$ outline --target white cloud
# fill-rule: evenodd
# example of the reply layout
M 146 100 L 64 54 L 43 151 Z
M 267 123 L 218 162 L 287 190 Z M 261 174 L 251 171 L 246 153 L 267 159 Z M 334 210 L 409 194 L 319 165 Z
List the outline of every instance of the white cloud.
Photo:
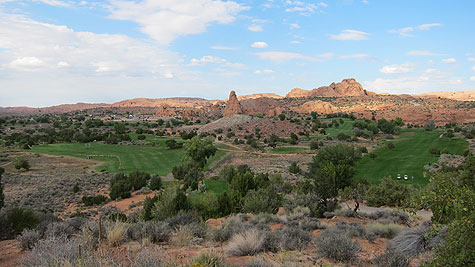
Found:
M 435 69 L 428 69 L 418 74 L 409 76 L 388 79 L 382 78 L 378 78 L 373 81 L 362 81 L 363 84 L 366 89 L 379 93 L 387 92 L 388 93 L 399 94 L 406 93 L 415 94 L 429 92 L 459 89 L 464 85 L 463 78 L 454 76 L 449 73 L 445 73 Z
M 208 63 L 223 63 L 227 62 L 225 59 L 217 57 L 211 56 L 204 56 L 200 59 L 191 59 L 189 66 L 199 66 L 204 65 Z
M 274 73 L 274 70 L 269 69 L 266 69 L 262 70 L 257 70 L 253 73 L 258 74 L 269 74 Z
M 205 32 L 207 27 L 212 23 L 227 24 L 234 21 L 238 13 L 249 8 L 233 1 L 193 0 L 182 0 L 178 3 L 172 0 L 164 1 L 160 1 L 146 0 L 137 2 L 133 1 L 116 0 L 110 2 L 110 18 L 116 19 L 133 21 L 141 25 L 141 31 L 156 40 L 162 44 L 168 44 L 180 36 L 191 34 L 197 34 Z
M 473 65 L 472 70 L 475 71 L 475 66 L 474 67 Z
M 71 7 L 71 4 L 67 2 L 58 0 L 32 0 L 33 2 L 42 3 L 48 5 L 60 7 Z
M 424 24 L 413 27 L 405 27 L 403 28 L 390 30 L 389 32 L 394 33 L 396 33 L 403 37 L 415 37 L 411 33 L 418 30 L 422 31 L 425 30 L 429 30 L 434 27 L 442 26 L 442 24 L 438 23 L 433 23 L 429 24 Z
M 316 3 L 318 4 L 304 2 L 302 1 L 296 1 L 286 0 L 285 3 L 286 9 L 285 7 L 285 12 L 298 12 L 301 14 L 299 15 L 309 16 L 316 11 L 319 7 L 325 7 L 329 6 L 326 3 L 322 2 Z
M 475 57 L 468 57 L 467 60 L 471 62 L 475 61 Z
M 249 26 L 248 25 L 248 30 L 255 32 L 262 32 L 263 30 L 263 29 L 262 25 L 253 24 Z
M 319 55 L 318 56 L 325 59 L 330 59 L 334 57 L 335 55 L 335 54 L 331 52 L 326 52 L 328 53 L 324 53 Z
M 470 79 L 471 81 L 475 81 L 475 76 L 471 76 Z
M 57 63 L 57 66 L 61 68 L 68 67 L 71 65 L 69 63 L 64 61 L 61 61 Z
M 112 61 L 107 61 L 93 62 L 92 64 L 95 68 L 95 72 L 99 73 L 110 72 L 115 72 L 120 71 L 125 69 L 126 67 L 122 64 L 120 62 L 111 60 Z
M 369 33 L 364 32 L 355 30 L 347 29 L 348 30 L 343 30 L 341 33 L 336 35 L 330 34 L 331 39 L 338 40 L 364 40 L 368 39 Z
M 428 30 L 432 28 L 432 27 L 436 27 L 441 26 L 443 25 L 439 23 L 432 23 L 430 24 L 423 24 L 416 27 L 419 30 Z
M 216 50 L 237 50 L 237 48 L 236 47 L 224 46 L 218 45 L 214 45 L 216 46 L 212 46 L 209 48 Z
M 408 73 L 413 71 L 412 64 L 406 63 L 408 64 L 403 64 L 397 65 L 399 64 L 389 65 L 384 66 L 379 70 L 381 73 L 388 74 L 397 74 Z
M 292 40 L 294 41 L 290 41 L 290 43 L 295 44 L 301 44 L 301 42 L 296 40 Z
M 411 51 L 407 52 L 407 55 L 416 56 L 442 56 L 445 54 L 441 54 L 430 52 L 431 51 L 421 50 L 414 50 L 416 51 Z
M 264 48 L 268 47 L 268 44 L 265 42 L 255 42 L 251 44 L 251 47 L 256 48 Z
M 326 7 L 329 5 L 324 2 L 320 2 L 317 4 L 319 6 Z
M 47 64 L 42 60 L 36 57 L 20 57 L 22 58 L 17 58 L 14 60 L 10 62 L 9 66 L 16 69 L 22 70 L 26 70 L 28 71 L 40 69 L 47 66 Z
M 300 25 L 296 23 L 292 23 L 291 25 L 290 23 L 290 28 L 293 29 L 299 29 L 300 27 Z
M 342 59 L 356 59 L 360 61 L 377 61 L 379 60 L 377 57 L 371 56 L 367 54 L 363 53 L 359 53 L 361 54 L 342 55 L 339 57 Z
M 456 59 L 454 58 L 449 58 L 441 60 L 445 63 L 455 63 L 456 61 Z
M 367 4 L 369 4 L 369 1 L 367 0 L 362 0 L 362 3 Z
M 266 52 L 256 53 L 260 58 L 277 62 L 282 62 L 290 60 L 300 59 L 309 60 L 316 60 L 312 58 L 305 56 L 299 53 L 289 52 L 271 51 L 273 52 Z

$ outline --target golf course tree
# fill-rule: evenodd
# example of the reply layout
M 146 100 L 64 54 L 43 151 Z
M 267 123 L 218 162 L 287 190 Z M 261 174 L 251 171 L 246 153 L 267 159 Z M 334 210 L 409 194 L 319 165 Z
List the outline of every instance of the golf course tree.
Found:
M 460 170 L 437 173 L 431 180 L 427 187 L 413 197 L 410 203 L 416 210 L 422 208 L 430 208 L 433 213 L 432 220 L 432 227 L 435 233 L 447 226 L 447 234 L 444 236 L 446 240 L 436 251 L 435 256 L 430 266 L 472 266 L 475 262 L 475 157 L 472 155 L 468 155 L 464 165 Z
M 181 166 L 177 166 L 173 168 L 172 172 L 175 178 L 179 179 L 184 181 L 184 189 L 191 187 L 192 190 L 197 190 L 199 181 L 203 180 L 204 177 L 203 170 L 209 158 L 213 156 L 217 150 L 210 138 L 205 138 L 201 139 L 200 137 L 196 136 L 186 141 L 184 148 L 185 150 L 185 154 L 183 158 L 183 163 Z
M 368 184 L 367 180 L 363 179 L 359 181 L 354 181 L 351 185 L 344 188 L 345 189 L 340 189 L 339 195 L 343 201 L 351 201 L 355 202 L 355 206 L 353 210 L 356 215 L 358 210 L 360 206 L 360 205 L 365 199 L 366 194 L 368 189 Z
M 325 210 L 329 211 L 333 209 L 337 200 L 338 192 L 351 184 L 355 171 L 354 165 L 361 156 L 360 152 L 352 146 L 342 144 L 338 144 L 333 146 L 323 148 L 319 152 L 313 159 L 313 161 L 310 165 L 310 169 L 307 175 L 307 183 L 306 188 L 307 193 L 312 193 L 318 196 L 322 207 L 319 213 Z

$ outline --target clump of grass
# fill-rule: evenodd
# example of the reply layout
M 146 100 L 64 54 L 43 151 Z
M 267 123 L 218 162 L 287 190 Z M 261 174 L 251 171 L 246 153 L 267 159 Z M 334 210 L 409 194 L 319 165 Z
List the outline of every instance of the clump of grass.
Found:
M 318 250 L 324 257 L 343 262 L 348 262 L 356 259 L 356 253 L 361 250 L 361 246 L 357 242 L 350 239 L 345 232 L 337 229 L 328 229 L 321 233 L 321 235 L 317 238 L 315 242 L 317 246 Z
M 242 221 L 239 217 L 235 216 L 233 216 L 228 219 L 221 224 L 218 228 L 212 230 L 211 234 L 211 239 L 217 242 L 223 242 L 228 240 L 235 234 L 242 232 L 246 229 L 246 227 L 242 222 Z
M 367 225 L 366 230 L 375 234 L 380 237 L 391 239 L 404 230 L 406 227 L 394 223 L 384 224 L 377 222 L 372 222 Z
M 430 233 L 430 228 L 426 226 L 421 226 L 417 227 L 411 228 L 406 231 L 400 233 L 396 237 L 389 241 L 388 245 L 388 249 L 397 251 L 409 257 L 413 257 L 425 251 L 427 243 L 426 240 L 426 235 Z
M 106 226 L 106 237 L 108 242 L 110 246 L 120 246 L 120 245 L 126 238 L 127 228 L 127 224 L 124 223 L 119 221 L 118 221 L 111 223 Z
M 193 231 L 189 225 L 183 225 L 185 226 L 181 226 L 176 232 L 176 235 L 172 238 L 171 243 L 176 246 L 183 247 L 188 247 L 193 245 L 199 242 L 199 240 L 194 236 Z
M 273 267 L 273 265 L 269 262 L 265 260 L 262 256 L 258 256 L 254 257 L 247 262 L 245 266 L 248 267 Z
M 239 256 L 254 255 L 262 251 L 265 239 L 264 235 L 259 230 L 255 229 L 250 229 L 248 231 L 234 235 L 230 241 L 226 249 L 226 254 L 233 256 Z
M 388 251 L 383 254 L 381 254 L 374 258 L 372 261 L 377 267 L 408 267 L 410 266 L 410 262 L 408 258 L 401 253 L 397 251 Z
M 214 252 L 203 252 L 205 253 L 200 253 L 199 255 L 192 259 L 191 264 L 192 267 L 224 267 L 228 266 L 225 261 L 223 256 Z

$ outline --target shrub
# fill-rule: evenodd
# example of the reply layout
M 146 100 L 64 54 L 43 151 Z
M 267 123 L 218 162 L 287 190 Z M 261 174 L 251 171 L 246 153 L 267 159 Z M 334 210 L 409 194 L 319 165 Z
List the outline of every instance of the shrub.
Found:
M 14 165 L 17 170 L 28 170 L 30 169 L 30 165 L 28 161 L 28 160 L 23 157 L 19 157 L 15 159 L 15 165 Z
M 177 189 L 170 188 L 160 195 L 158 200 L 152 209 L 152 217 L 157 220 L 164 220 L 177 214 L 181 210 L 185 211 L 190 209 L 190 204 L 184 192 L 177 188 Z
M 171 243 L 176 246 L 183 247 L 188 247 L 198 243 L 197 239 L 194 235 L 193 230 L 190 225 L 185 225 L 181 227 L 176 231 L 176 235 L 172 237 Z
M 24 229 L 21 235 L 17 237 L 18 242 L 19 241 L 21 249 L 24 250 L 28 250 L 33 248 L 36 243 L 40 240 L 41 236 L 41 234 L 36 230 L 34 230 Z
M 431 147 L 429 150 L 430 153 L 434 155 L 440 155 L 440 149 L 439 149 L 435 147 Z
M 141 230 L 142 238 L 148 240 L 153 243 L 164 242 L 170 241 L 169 240 L 172 233 L 172 230 L 166 223 L 162 222 L 147 222 L 141 224 L 142 228 Z
M 65 236 L 69 238 L 80 229 L 80 224 L 79 226 L 73 225 L 75 224 L 70 222 L 72 221 L 67 221 L 65 222 L 56 222 L 50 223 L 48 224 L 44 233 L 45 238 L 46 237 L 57 236 Z
M 279 232 L 279 233 L 281 237 L 281 247 L 286 250 L 301 250 L 307 247 L 310 242 L 312 241 L 312 237 L 310 233 L 307 231 L 302 230 L 298 228 L 290 227 L 286 227 L 280 231 Z
M 389 241 L 388 245 L 388 249 L 391 250 L 397 251 L 409 257 L 415 256 L 425 251 L 426 247 L 426 236 L 430 231 L 429 227 L 425 226 L 421 226 L 417 227 L 411 228 L 406 231 L 400 233 L 396 237 Z
M 300 168 L 295 161 L 294 162 L 293 161 L 289 167 L 289 172 L 295 174 L 301 173 L 299 172 L 301 171 Z
M 226 264 L 223 256 L 218 254 L 214 252 L 203 252 L 199 254 L 199 255 L 192 259 L 191 263 L 191 267 L 224 267 L 228 265 Z
M 278 232 L 274 232 L 267 230 L 265 230 L 262 232 L 264 236 L 263 251 L 277 252 L 280 247 L 281 239 L 281 237 L 279 233 Z
M 27 208 L 14 208 L 8 211 L 7 210 L 6 222 L 7 226 L 11 227 L 15 235 L 21 234 L 24 229 L 33 229 L 40 223 L 41 219 L 39 215 L 32 210 Z
M 378 236 L 381 237 L 390 239 L 394 237 L 405 229 L 405 227 L 400 225 L 391 223 L 389 224 L 384 224 L 377 222 L 373 222 L 369 224 L 368 224 L 366 230 L 372 232 Z
M 228 218 L 226 221 L 222 222 L 220 226 L 212 231 L 211 234 L 212 241 L 213 240 L 217 242 L 223 242 L 229 240 L 233 235 L 241 232 L 245 230 L 246 226 L 242 223 L 241 219 L 236 216 L 235 216 Z
M 265 187 L 267 188 L 262 188 L 256 191 L 251 189 L 244 198 L 243 208 L 245 212 L 253 213 L 257 213 L 262 212 L 272 213 L 276 212 L 282 203 L 282 197 L 271 187 Z
M 171 265 L 167 263 L 167 262 L 163 260 L 158 256 L 159 252 L 158 249 L 153 250 L 151 249 L 140 249 L 140 252 L 135 256 L 131 265 L 131 266 L 136 267 L 166 267 Z
M 381 254 L 374 258 L 372 261 L 377 267 L 408 267 L 410 266 L 410 262 L 408 258 L 403 255 L 402 253 L 395 251 L 388 251 L 383 254 Z
M 399 206 L 403 205 L 406 199 L 410 194 L 413 188 L 409 185 L 401 184 L 393 180 L 389 177 L 384 177 L 381 181 L 379 185 L 374 184 L 369 187 L 366 193 L 366 198 L 368 206 Z
M 238 256 L 255 255 L 263 250 L 264 240 L 264 236 L 259 230 L 255 229 L 250 229 L 248 231 L 234 235 L 230 241 L 226 249 L 226 254 L 233 256 Z
M 361 248 L 357 241 L 353 241 L 343 232 L 333 229 L 323 231 L 320 236 L 315 240 L 318 250 L 324 257 L 329 258 L 334 260 L 346 262 L 354 260 L 356 258 L 356 254 Z
M 247 262 L 245 266 L 248 267 L 271 267 L 275 266 L 273 265 L 267 261 L 262 257 L 257 256 L 255 257 L 254 257 Z
M 126 240 L 127 226 L 125 223 L 118 221 L 111 223 L 106 226 L 106 237 L 109 244 L 109 245 L 114 246 L 120 246 L 121 243 L 125 240 Z
M 83 196 L 81 200 L 84 205 L 87 206 L 99 205 L 106 201 L 107 201 L 107 197 L 106 197 L 102 195 L 97 195 L 95 196 Z
M 195 215 L 192 211 L 179 211 L 176 215 L 167 219 L 166 221 L 170 227 L 177 229 L 181 226 L 190 224 L 194 223 L 198 223 L 200 222 L 200 218 Z
M 387 147 L 390 149 L 394 149 L 395 147 L 394 143 L 387 143 Z
M 155 175 L 151 177 L 149 186 L 151 190 L 160 190 L 162 187 L 162 182 L 160 176 L 156 175 Z

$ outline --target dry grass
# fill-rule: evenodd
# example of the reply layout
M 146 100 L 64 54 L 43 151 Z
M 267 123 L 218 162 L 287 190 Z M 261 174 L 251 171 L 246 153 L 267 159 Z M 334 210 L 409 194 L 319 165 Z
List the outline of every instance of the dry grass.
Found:
M 233 256 L 239 256 L 254 255 L 262 251 L 265 239 L 264 235 L 260 231 L 256 229 L 252 229 L 245 232 L 234 235 L 230 241 L 226 250 L 226 254 Z
M 376 222 L 371 222 L 373 223 L 368 224 L 366 228 L 367 232 L 372 232 L 378 236 L 390 239 L 394 237 L 401 232 L 407 228 L 404 226 L 392 223 L 386 224 L 384 224 Z
M 106 230 L 106 237 L 108 242 L 110 246 L 120 246 L 120 245 L 126 238 L 127 228 L 128 228 L 127 224 L 119 221 L 117 221 L 107 225 Z
M 192 229 L 187 225 L 183 225 L 185 226 L 182 226 L 177 230 L 176 235 L 172 238 L 171 243 L 176 246 L 183 247 L 188 247 L 194 245 L 198 241 L 196 237 L 194 235 Z

